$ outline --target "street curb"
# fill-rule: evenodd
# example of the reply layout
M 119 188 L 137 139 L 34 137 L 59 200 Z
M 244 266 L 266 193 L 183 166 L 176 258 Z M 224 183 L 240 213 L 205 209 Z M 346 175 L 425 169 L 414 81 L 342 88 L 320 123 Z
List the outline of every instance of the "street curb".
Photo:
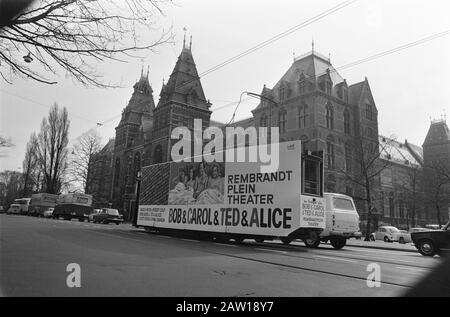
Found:
M 346 244 L 346 246 L 351 247 L 355 247 L 371 249 L 378 249 L 383 250 L 396 251 L 413 252 L 415 253 L 419 251 L 415 250 L 417 249 L 413 250 L 397 248 L 377 247 L 379 246 L 368 246 L 358 245 Z

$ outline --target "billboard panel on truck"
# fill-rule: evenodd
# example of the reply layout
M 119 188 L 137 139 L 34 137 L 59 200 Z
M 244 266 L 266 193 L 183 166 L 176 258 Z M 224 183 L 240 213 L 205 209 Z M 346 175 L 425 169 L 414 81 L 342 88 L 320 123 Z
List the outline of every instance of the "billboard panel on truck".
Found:
M 54 207 L 56 204 L 58 199 L 58 195 L 54 194 L 42 193 L 38 193 L 36 194 L 32 194 L 31 199 L 31 205 L 37 205 L 41 206 Z
M 61 194 L 58 199 L 57 203 L 58 205 L 65 204 L 73 204 L 85 206 L 91 206 L 92 204 L 92 195 L 80 193 L 72 193 L 68 194 Z
M 239 234 L 278 236 L 286 236 L 301 227 L 320 229 L 325 228 L 324 202 L 322 197 L 301 196 L 301 145 L 299 141 L 279 143 L 279 168 L 269 173 L 261 173 L 261 165 L 268 165 L 259 161 L 251 162 L 174 162 L 153 165 L 143 168 L 137 225 L 142 226 L 188 230 L 234 233 Z M 251 152 L 253 147 L 247 147 L 245 153 Z

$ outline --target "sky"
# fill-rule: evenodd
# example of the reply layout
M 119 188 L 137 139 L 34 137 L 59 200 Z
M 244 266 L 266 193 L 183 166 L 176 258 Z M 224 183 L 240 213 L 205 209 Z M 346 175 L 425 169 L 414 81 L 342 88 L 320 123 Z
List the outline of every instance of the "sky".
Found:
M 72 145 L 81 134 L 91 129 L 97 130 L 105 143 L 114 136 L 121 112 L 131 97 L 132 87 L 140 75 L 143 65 L 145 73 L 149 66 L 149 79 L 154 91 L 155 105 L 158 101 L 163 79 L 167 81 L 181 51 L 184 34 L 193 37 L 192 50 L 197 69 L 201 73 L 254 46 L 343 2 L 343 0 L 280 0 L 276 1 L 258 0 L 177 0 L 173 5 L 163 5 L 164 16 L 159 16 L 156 22 L 161 29 L 173 28 L 174 43 L 159 47 L 156 53 L 148 53 L 144 59 L 129 59 L 127 63 L 109 62 L 96 65 L 106 80 L 123 84 L 121 88 L 103 89 L 83 86 L 61 73 L 57 85 L 47 85 L 16 77 L 12 85 L 0 80 L 0 135 L 11 137 L 15 147 L 0 150 L 0 170 L 20 170 L 27 142 L 32 132 L 38 132 L 43 117 L 47 116 L 50 106 L 55 103 L 67 107 L 71 123 L 69 136 Z M 421 1 L 415 0 L 358 0 L 350 5 L 288 35 L 228 65 L 201 78 L 205 96 L 211 100 L 213 113 L 211 119 L 228 123 L 243 90 L 260 93 L 265 83 L 271 89 L 291 65 L 294 57 L 310 51 L 314 39 L 315 50 L 326 56 L 330 55 L 333 66 L 338 67 L 445 31 L 450 30 L 450 2 L 446 0 Z M 362 81 L 367 77 L 378 109 L 379 133 L 388 136 L 395 136 L 397 140 L 422 145 L 432 119 L 439 119 L 445 114 L 450 117 L 449 73 L 450 69 L 450 34 L 433 40 L 338 72 L 350 85 Z M 248 118 L 259 100 L 244 98 L 236 113 L 236 119 Z M 147 39 L 156 39 L 159 34 L 150 32 L 140 35 Z M 96 122 L 104 122 L 102 127 L 96 126 Z

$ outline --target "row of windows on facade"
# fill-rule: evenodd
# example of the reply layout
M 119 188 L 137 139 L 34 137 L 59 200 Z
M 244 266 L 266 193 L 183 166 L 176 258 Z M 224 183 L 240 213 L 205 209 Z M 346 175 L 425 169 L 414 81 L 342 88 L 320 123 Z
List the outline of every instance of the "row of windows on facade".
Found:
M 298 91 L 300 95 L 304 94 L 314 89 L 314 83 L 302 78 L 298 82 Z M 292 91 L 288 85 L 285 81 L 278 89 L 278 93 L 280 102 L 283 102 L 288 99 L 291 95 Z M 346 86 L 342 83 L 336 87 L 336 92 L 339 98 L 344 101 L 348 103 L 348 90 Z M 333 86 L 330 80 L 326 79 L 319 82 L 318 87 L 320 90 L 332 96 L 332 88 Z
M 385 217 L 395 218 L 399 218 L 404 219 L 409 216 L 408 213 L 408 209 L 407 204 L 406 204 L 404 199 L 399 198 L 396 202 L 394 192 L 390 192 L 387 196 L 385 192 L 381 192 L 381 197 L 382 205 L 381 203 L 382 210 L 381 212 L 383 213 Z M 386 207 L 387 204 L 387 209 Z M 397 204 L 397 209 L 396 207 Z
M 131 156 L 128 160 L 128 162 L 125 175 L 124 183 L 127 184 L 130 175 L 132 177 L 131 182 L 133 185 L 137 177 L 138 172 L 141 170 L 141 156 L 140 152 L 136 152 L 134 156 L 134 158 L 132 161 Z M 120 158 L 116 158 L 114 170 L 114 180 L 113 182 L 115 187 L 119 186 L 119 182 L 121 173 L 121 163 Z
M 308 105 L 304 104 L 297 108 L 298 128 L 301 129 L 308 127 L 308 116 L 309 118 L 308 109 Z M 278 112 L 278 126 L 281 134 L 287 132 L 287 112 L 285 108 L 281 108 Z M 334 128 L 335 117 L 334 113 L 335 113 L 333 106 L 330 104 L 326 104 L 326 127 L 331 130 L 335 129 Z M 351 134 L 351 120 L 350 111 L 346 108 L 343 115 L 344 119 L 344 134 Z M 372 106 L 368 104 L 366 107 L 366 118 L 369 120 L 373 120 L 373 115 Z M 260 119 L 260 127 L 268 127 L 268 116 L 264 113 Z M 369 127 L 366 131 L 367 136 L 372 138 L 374 137 L 374 133 L 373 129 Z

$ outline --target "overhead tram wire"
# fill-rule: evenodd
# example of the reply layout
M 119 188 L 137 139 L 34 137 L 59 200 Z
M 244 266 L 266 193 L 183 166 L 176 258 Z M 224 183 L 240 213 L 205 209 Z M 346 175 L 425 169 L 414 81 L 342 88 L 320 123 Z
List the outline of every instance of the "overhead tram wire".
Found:
M 199 74 L 197 78 L 192 79 L 178 85 L 174 88 L 179 88 L 197 80 L 210 74 L 256 51 L 285 37 L 290 34 L 318 21 L 348 6 L 359 0 L 347 0 L 335 6 L 320 13 L 315 16 L 280 33 L 270 38 L 235 56 Z
M 353 67 L 363 63 L 383 57 L 387 55 L 393 54 L 400 51 L 419 45 L 438 38 L 445 36 L 450 34 L 450 29 L 445 31 L 432 35 L 410 43 L 397 47 L 396 48 L 379 53 L 373 55 L 353 62 L 346 64 L 335 69 L 337 70 L 341 70 Z
M 199 74 L 198 79 L 210 74 L 241 58 L 246 56 L 288 35 L 315 22 L 324 18 L 352 4 L 359 0 L 347 0 L 322 12 L 317 15 L 274 36 L 269 39 L 258 44 L 249 49 L 207 70 Z M 189 80 L 175 87 L 178 88 L 188 84 L 197 80 L 197 78 Z M 100 123 L 100 126 L 116 118 L 114 117 L 102 122 L 95 122 L 98 127 L 98 123 Z M 214 110 L 222 109 L 234 104 L 234 102 L 227 106 L 222 106 Z M 243 100 L 240 100 L 238 106 L 241 102 Z
M 199 74 L 199 77 L 203 77 L 213 72 L 254 52 L 285 37 L 295 32 L 334 13 L 352 4 L 359 0 L 352 0 L 350 1 L 345 1 L 305 21 L 292 27 L 287 30 L 280 33 L 274 36 L 231 58 L 203 72 Z
M 402 45 L 392 49 L 372 55 L 368 57 L 354 61 L 344 65 L 334 68 L 334 70 L 330 70 L 330 72 L 336 72 L 340 70 L 348 69 L 359 65 L 388 55 L 393 54 L 398 52 L 424 43 L 450 34 L 450 29 L 445 31 L 432 35 L 410 43 Z M 230 104 L 222 106 L 213 110 L 217 110 L 229 107 L 237 103 L 235 102 Z M 322 75 L 326 74 L 326 72 L 316 74 L 316 77 L 320 77 Z

